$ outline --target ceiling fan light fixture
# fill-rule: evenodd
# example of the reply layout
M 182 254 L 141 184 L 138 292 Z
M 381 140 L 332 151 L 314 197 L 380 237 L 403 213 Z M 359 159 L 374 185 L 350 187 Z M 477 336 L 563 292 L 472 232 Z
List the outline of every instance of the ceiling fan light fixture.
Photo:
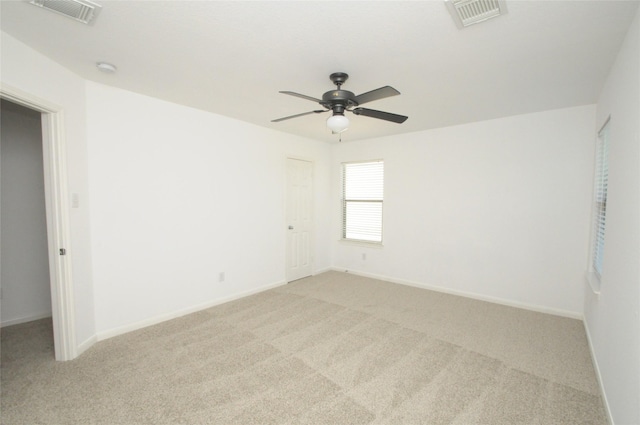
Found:
M 336 114 L 331 116 L 327 120 L 327 127 L 335 133 L 340 133 L 348 129 L 349 123 L 348 118 L 343 115 Z

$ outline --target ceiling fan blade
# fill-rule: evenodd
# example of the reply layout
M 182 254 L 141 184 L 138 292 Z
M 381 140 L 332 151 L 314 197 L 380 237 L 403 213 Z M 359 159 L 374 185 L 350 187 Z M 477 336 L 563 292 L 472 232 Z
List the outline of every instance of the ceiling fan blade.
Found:
M 322 100 L 312 97 L 308 96 L 294 92 L 288 91 L 280 91 L 279 93 L 285 94 L 301 98 L 313 101 L 313 102 L 320 103 L 321 101 Z
M 401 93 L 392 87 L 388 86 L 385 86 L 380 88 L 364 93 L 360 95 L 356 96 L 355 101 L 360 105 L 369 102 L 397 95 Z
M 328 111 L 326 110 L 313 110 L 315 111 L 311 111 L 294 115 L 281 118 L 272 120 L 271 122 L 278 122 L 294 118 L 302 116 L 309 115 L 315 113 L 320 113 Z
M 409 118 L 406 116 L 391 113 L 375 110 L 364 108 L 356 108 L 350 111 L 357 115 L 361 115 L 374 118 L 380 119 L 397 123 L 402 123 Z

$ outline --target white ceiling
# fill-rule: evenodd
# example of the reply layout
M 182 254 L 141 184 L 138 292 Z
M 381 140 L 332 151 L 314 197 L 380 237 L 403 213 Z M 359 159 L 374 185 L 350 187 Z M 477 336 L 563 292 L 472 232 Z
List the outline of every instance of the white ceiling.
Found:
M 343 134 L 343 141 L 397 134 L 531 112 L 595 103 L 604 81 L 637 8 L 639 1 L 507 1 L 508 14 L 459 31 L 442 1 L 159 1 L 95 0 L 104 7 L 93 25 L 88 26 L 20 1 L 2 0 L 0 29 L 89 80 L 179 103 L 274 129 L 329 142 L 338 141 L 324 125 L 328 114 L 315 114 L 272 124 L 272 119 L 318 109 L 317 103 L 277 93 L 285 89 L 318 98 L 334 87 L 328 75 L 339 70 L 351 76 L 342 88 L 358 94 L 389 84 L 403 95 L 368 103 L 365 107 L 410 116 L 403 125 L 350 114 L 351 128 Z M 108 61 L 118 66 L 116 75 L 101 74 L 94 65 L 98 61 Z

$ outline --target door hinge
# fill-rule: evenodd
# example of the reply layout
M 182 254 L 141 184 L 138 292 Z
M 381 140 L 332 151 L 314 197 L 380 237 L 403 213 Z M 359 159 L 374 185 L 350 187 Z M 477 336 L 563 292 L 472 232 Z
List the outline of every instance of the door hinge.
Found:
M 59 251 L 60 255 L 66 255 L 66 249 L 62 248 L 60 248 Z

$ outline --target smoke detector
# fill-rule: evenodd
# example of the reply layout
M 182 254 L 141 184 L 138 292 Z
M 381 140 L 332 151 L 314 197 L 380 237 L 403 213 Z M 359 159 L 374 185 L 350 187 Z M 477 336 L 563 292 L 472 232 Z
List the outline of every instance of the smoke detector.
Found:
M 109 74 L 113 74 L 117 71 L 117 67 L 114 65 L 110 63 L 106 62 L 98 62 L 97 61 L 96 66 L 101 72 Z
M 32 0 L 28 3 L 42 8 L 68 17 L 85 24 L 90 24 L 96 17 L 101 10 L 101 6 L 88 0 Z
M 445 3 L 455 22 L 459 29 L 467 27 L 507 13 L 506 4 L 504 0 L 445 0 Z

